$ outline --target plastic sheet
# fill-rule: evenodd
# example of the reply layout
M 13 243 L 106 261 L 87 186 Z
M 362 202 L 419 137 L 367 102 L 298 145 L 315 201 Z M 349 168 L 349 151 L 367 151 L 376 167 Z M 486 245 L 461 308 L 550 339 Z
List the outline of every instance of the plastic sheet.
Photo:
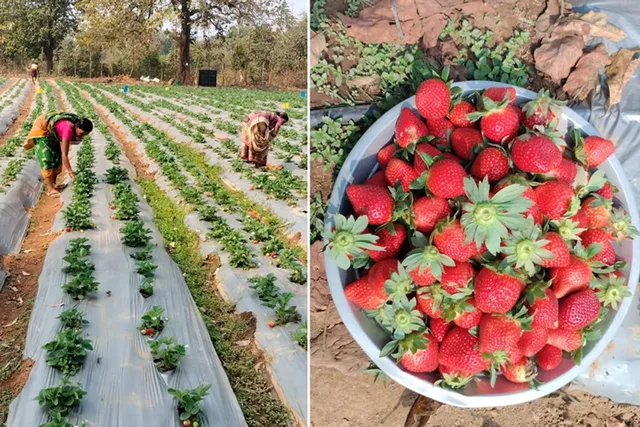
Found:
M 70 420 L 74 425 L 86 421 L 90 427 L 121 427 L 137 425 L 175 427 L 179 423 L 175 401 L 167 392 L 167 388 L 193 388 L 201 384 L 212 384 L 211 389 L 201 404 L 203 411 L 201 427 L 245 426 L 244 417 L 211 341 L 205 324 L 187 288 L 180 270 L 162 247 L 162 237 L 151 221 L 153 212 L 143 199 L 136 185 L 131 185 L 140 197 L 141 218 L 152 231 L 152 242 L 161 244 L 153 249 L 153 260 L 157 265 L 154 294 L 151 298 L 143 299 L 137 290 L 141 278 L 135 273 L 135 261 L 128 256 L 134 250 L 121 245 L 119 229 L 124 223 L 110 219 L 112 193 L 103 179 L 107 168 L 111 167 L 104 158 L 105 139 L 95 130 L 92 136 L 96 157 L 95 171 L 99 180 L 92 198 L 92 213 L 98 228 L 84 233 L 63 233 L 49 248 L 39 280 L 39 288 L 28 330 L 25 357 L 34 359 L 35 363 L 22 391 L 10 408 L 8 427 L 32 427 L 44 423 L 48 418 L 33 399 L 42 388 L 56 386 L 61 382 L 59 373 L 46 365 L 43 345 L 52 340 L 62 327 L 56 317 L 65 309 L 77 305 L 89 322 L 83 331 L 93 343 L 94 350 L 90 352 L 81 370 L 73 379 L 79 381 L 87 393 L 78 409 L 71 413 Z M 174 374 L 162 375 L 155 367 L 145 338 L 137 329 L 142 315 L 154 305 L 162 306 L 169 320 L 161 336 L 176 336 L 179 343 L 188 345 L 187 354 Z M 87 237 L 91 246 L 91 259 L 96 265 L 95 276 L 100 285 L 96 296 L 75 304 L 61 288 L 68 279 L 62 271 L 64 254 L 70 240 L 76 237 Z M 121 166 L 127 168 L 133 178 L 133 166 L 121 155 Z M 54 229 L 61 227 L 62 220 L 60 212 L 54 221 Z M 65 204 L 70 203 L 71 191 L 64 191 L 63 198 Z
M 31 89 L 31 85 L 27 83 L 18 94 L 14 99 L 13 103 L 3 109 L 0 113 L 0 135 L 4 134 L 8 128 L 14 121 L 18 115 L 23 104 L 28 96 Z M 21 82 L 15 83 L 19 85 Z

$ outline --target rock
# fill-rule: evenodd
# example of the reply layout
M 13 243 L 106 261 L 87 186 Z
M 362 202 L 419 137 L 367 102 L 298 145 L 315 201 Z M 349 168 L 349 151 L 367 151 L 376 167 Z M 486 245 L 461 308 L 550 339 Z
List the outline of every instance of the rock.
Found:
M 582 49 L 584 48 L 585 42 L 582 36 L 574 33 L 557 33 L 554 31 L 551 36 L 543 40 L 543 44 L 534 51 L 535 68 L 548 75 L 554 83 L 560 84 L 562 79 L 568 76 L 572 68 L 582 55 Z
M 609 88 L 609 108 L 619 103 L 622 97 L 622 90 L 629 80 L 637 67 L 640 63 L 640 57 L 637 57 L 640 50 L 621 49 L 613 55 L 611 64 L 606 67 L 607 80 L 607 84 Z
M 569 94 L 573 99 L 585 100 L 589 94 L 595 87 L 597 83 L 597 77 L 599 72 L 604 72 L 604 66 L 609 65 L 611 62 L 605 47 L 603 44 L 599 44 L 591 51 L 582 56 L 576 65 L 574 71 L 572 71 L 562 89 Z
M 314 67 L 319 61 L 322 56 L 322 54 L 326 47 L 327 43 L 326 38 L 323 32 L 319 32 L 311 36 L 310 45 L 311 67 Z

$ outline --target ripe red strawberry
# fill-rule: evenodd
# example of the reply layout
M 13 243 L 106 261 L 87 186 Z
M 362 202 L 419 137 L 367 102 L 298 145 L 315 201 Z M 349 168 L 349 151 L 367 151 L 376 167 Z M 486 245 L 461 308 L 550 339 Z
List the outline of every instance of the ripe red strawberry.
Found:
M 576 330 L 571 330 L 563 329 L 557 328 L 559 329 L 548 329 L 549 335 L 547 344 L 561 349 L 565 351 L 572 351 L 576 350 L 582 346 L 582 333 Z
M 524 331 L 517 344 L 523 355 L 527 357 L 531 357 L 537 353 L 546 345 L 548 338 L 549 334 L 547 329 L 542 327 L 537 327 L 539 328 L 534 328 L 530 331 Z
M 523 112 L 521 108 L 512 104 L 509 106 L 518 114 L 519 120 L 519 124 L 523 124 L 525 117 Z
M 396 257 L 407 235 L 405 227 L 399 224 L 393 224 L 395 235 L 392 234 L 388 227 L 384 227 L 375 233 L 379 238 L 375 244 L 375 245 L 385 249 L 381 251 L 368 250 L 369 255 L 373 261 L 377 262 L 384 259 Z
M 582 244 L 586 249 L 593 243 L 601 245 L 601 249 L 599 253 L 589 260 L 591 261 L 599 261 L 608 265 L 614 265 L 616 258 L 615 253 L 611 243 L 612 237 L 606 231 L 597 229 L 590 229 L 585 231 L 581 234 Z
M 559 181 L 567 183 L 572 183 L 576 177 L 577 171 L 577 164 L 571 160 L 566 158 L 567 157 L 563 157 L 559 165 L 548 172 L 545 176 L 548 177 L 557 179 Z
M 453 124 L 446 118 L 430 120 L 428 122 L 429 134 L 434 136 L 438 138 L 446 139 L 448 133 L 453 131 L 455 128 Z
M 552 121 L 557 117 L 559 118 L 562 112 L 562 108 L 566 105 L 566 102 L 558 101 L 550 97 L 548 91 L 542 90 L 534 100 L 530 101 L 523 105 L 523 111 L 525 114 L 525 119 L 523 123 L 528 129 L 532 129 L 536 126 L 541 126 L 547 128 Z
M 381 169 L 385 169 L 392 158 L 397 149 L 394 144 L 389 144 L 380 150 L 377 155 L 377 159 Z
M 419 153 L 424 153 L 433 158 L 443 154 L 440 150 L 433 145 L 425 142 L 418 145 L 416 148 L 413 165 L 415 170 L 419 174 L 428 169 L 427 165 L 425 163 Z
M 482 135 L 479 130 L 471 128 L 456 128 L 451 134 L 451 145 L 457 156 L 465 160 L 471 160 L 475 147 L 482 147 L 483 143 Z
M 523 357 L 516 362 L 506 363 L 501 366 L 501 371 L 504 377 L 511 382 L 516 383 L 526 383 L 534 379 L 537 375 L 537 369 L 534 363 L 528 357 Z
M 555 294 L 552 290 L 548 288 L 544 290 L 545 296 L 541 298 L 539 297 L 534 298 L 533 302 L 526 301 L 525 304 L 528 308 L 528 312 L 532 317 L 531 327 L 534 329 L 546 329 L 557 328 L 558 324 L 558 300 Z
M 394 207 L 394 201 L 388 189 L 369 185 L 351 185 L 346 188 L 347 195 L 354 209 L 355 215 L 367 215 L 369 225 L 383 225 L 391 220 Z
M 552 370 L 559 366 L 562 360 L 562 350 L 556 347 L 547 344 L 534 356 L 540 368 L 541 369 L 547 371 Z
M 444 118 L 448 114 L 451 100 L 450 91 L 446 83 L 441 80 L 436 78 L 428 79 L 421 83 L 416 92 L 415 99 L 416 107 L 418 111 L 427 121 Z
M 612 203 L 601 197 L 587 197 L 582 204 L 580 211 L 583 211 L 587 218 L 587 224 L 588 228 L 604 228 L 610 223 L 611 215 Z
M 576 235 L 580 236 L 586 229 L 588 220 L 585 212 L 579 210 L 576 214 L 570 217 L 569 219 L 577 224 L 577 228 L 584 229 L 584 230 L 576 233 Z
M 517 168 L 525 172 L 534 173 L 546 173 L 559 166 L 562 160 L 562 155 L 552 140 L 546 136 L 542 135 L 527 133 L 515 139 L 511 148 L 511 156 L 514 163 Z
M 550 241 L 542 248 L 554 253 L 554 258 L 542 260 L 542 265 L 544 268 L 557 267 L 565 267 L 569 265 L 570 259 L 569 249 L 567 245 L 560 235 L 554 232 L 549 232 L 544 235 L 542 239 Z
M 596 136 L 589 136 L 583 139 L 574 137 L 576 143 L 575 154 L 578 159 L 589 168 L 593 168 L 598 166 L 604 162 L 614 151 L 614 145 L 612 141 Z M 577 131 L 574 134 L 575 137 Z
M 464 231 L 458 219 L 450 221 L 443 220 L 438 223 L 432 235 L 434 245 L 436 246 L 441 253 L 450 257 L 457 262 L 465 262 L 478 254 L 475 241 L 465 244 L 465 238 Z
M 442 159 L 434 163 L 429 170 L 429 176 L 427 177 L 426 186 L 430 192 L 437 196 L 447 198 L 452 198 L 460 196 L 464 194 L 464 179 L 467 175 L 463 167 L 456 161 L 449 159 Z
M 482 117 L 480 122 L 482 133 L 491 141 L 496 143 L 507 142 L 511 141 L 517 134 L 520 121 L 518 113 L 513 109 L 507 106 L 501 109 L 492 110 Z
M 475 123 L 471 121 L 467 118 L 467 114 L 471 113 L 476 112 L 476 108 L 469 102 L 463 100 L 455 103 L 448 116 L 450 121 L 455 127 L 460 128 L 471 128 L 475 127 Z
M 381 187 L 387 189 L 388 185 L 386 181 L 385 174 L 383 170 L 381 170 L 375 173 L 375 174 L 365 181 L 364 185 L 371 185 Z
M 345 297 L 350 301 L 359 307 L 366 310 L 374 310 L 378 308 L 386 301 L 386 297 L 381 298 L 373 293 L 369 283 L 368 275 L 364 275 L 364 276 L 356 280 L 345 287 Z
M 423 373 L 435 371 L 438 367 L 439 361 L 439 347 L 438 342 L 432 335 L 424 334 L 424 336 L 428 341 L 425 349 L 419 349 L 414 353 L 408 351 L 400 358 L 400 363 L 407 371 L 417 373 Z
M 147 328 L 146 331 L 146 335 L 150 336 L 154 334 L 154 332 L 152 328 Z
M 419 266 L 418 267 L 408 272 L 414 282 L 420 286 L 428 286 L 434 283 L 436 279 L 431 272 L 431 268 L 429 267 L 425 268 L 421 274 Z M 418 299 L 418 304 L 420 304 L 420 299 Z
M 497 103 L 499 103 L 503 101 L 507 93 L 509 94 L 509 99 L 508 103 L 511 104 L 515 101 L 516 93 L 515 89 L 512 87 L 492 87 L 485 90 L 482 95 L 492 100 Z
M 441 377 L 440 381 L 448 387 L 455 389 L 462 388 L 471 381 L 474 377 L 473 375 L 459 370 L 455 370 L 444 365 L 440 364 L 438 368 Z
M 592 274 L 589 264 L 584 260 L 571 254 L 568 266 L 560 268 L 551 268 L 550 273 L 550 277 L 552 281 L 552 289 L 557 298 L 562 298 L 571 293 L 588 287 Z
M 484 353 L 491 353 L 497 351 L 506 349 L 516 345 L 523 333 L 522 327 L 519 321 L 511 317 L 504 315 L 498 315 L 486 314 L 482 316 L 478 329 L 479 333 L 479 343 L 478 350 Z
M 66 227 L 65 230 L 67 232 L 71 232 L 71 228 L 70 227 Z
M 496 182 L 503 178 L 509 171 L 509 162 L 508 157 L 504 151 L 495 147 L 487 147 L 478 154 L 473 163 L 471 169 L 471 174 L 476 178 L 482 180 L 486 175 L 490 183 Z
M 420 288 L 418 292 L 417 303 L 417 307 L 420 312 L 431 318 L 438 318 L 442 317 L 442 301 L 444 295 L 440 286 L 436 284 L 433 284 L 424 288 Z M 419 270 L 417 269 L 413 271 Z
M 557 181 L 549 181 L 540 185 L 534 190 L 538 207 L 542 213 L 552 219 L 557 220 L 561 219 L 569 210 L 576 194 L 573 189 L 569 184 Z
M 409 191 L 409 186 L 414 179 L 418 178 L 419 174 L 413 169 L 412 165 L 405 161 L 400 159 L 395 158 L 390 160 L 385 171 L 385 177 L 389 186 L 395 186 L 396 182 L 399 181 L 405 191 Z
M 601 189 L 598 190 L 593 193 L 600 195 L 605 199 L 608 200 L 612 200 L 614 191 L 612 185 L 608 182 L 606 182 Z
M 399 147 L 405 148 L 409 145 L 416 142 L 420 139 L 429 135 L 429 129 L 422 119 L 409 108 L 403 108 L 396 123 L 395 134 Z
M 434 337 L 437 342 L 442 342 L 444 338 L 450 329 L 453 325 L 453 322 L 449 322 L 444 319 L 435 317 L 429 319 L 429 328 Z
M 505 313 L 512 309 L 519 297 L 523 286 L 522 281 L 507 274 L 499 273 L 484 266 L 474 279 L 474 293 L 477 306 L 483 313 Z
M 470 375 L 482 372 L 488 369 L 490 364 L 489 360 L 482 357 L 482 353 L 475 348 L 479 340 L 472 335 L 465 329 L 457 327 L 453 327 L 446 336 L 440 345 L 439 358 L 439 363 L 445 365 L 450 369 L 464 372 Z
M 595 293 L 589 288 L 573 293 L 560 300 L 559 305 L 559 327 L 563 329 L 576 330 L 584 328 L 596 319 L 600 312 L 600 303 Z
M 456 315 L 453 321 L 455 325 L 464 329 L 469 329 L 479 325 L 484 314 L 478 309 L 474 298 L 470 298 L 464 301 L 472 308 L 468 311 L 464 311 Z
M 523 192 L 522 196 L 532 201 L 533 203 L 524 214 L 525 218 L 532 217 L 536 224 L 542 224 L 544 218 L 538 207 L 535 193 L 533 189 L 524 178 L 516 175 L 510 175 L 495 186 L 494 193 L 496 193 L 511 184 L 517 184 L 524 185 L 527 189 Z
M 475 274 L 475 270 L 473 269 L 472 265 L 467 262 L 457 262 L 455 266 L 452 267 L 444 266 L 440 282 L 443 290 L 452 295 L 457 293 L 460 289 L 468 287 Z
M 115 210 L 116 206 L 114 204 L 110 204 L 110 206 L 109 206 L 111 210 Z
M 417 230 L 423 233 L 430 233 L 438 222 L 452 213 L 448 202 L 445 198 L 434 196 L 432 197 L 426 196 L 415 200 L 411 208 L 412 209 L 414 225 Z

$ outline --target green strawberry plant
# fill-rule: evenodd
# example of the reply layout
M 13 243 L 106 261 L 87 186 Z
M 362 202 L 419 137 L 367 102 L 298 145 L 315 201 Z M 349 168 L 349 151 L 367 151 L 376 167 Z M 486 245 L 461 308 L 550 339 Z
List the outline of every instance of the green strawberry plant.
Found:
M 147 278 L 149 278 L 153 277 L 156 269 L 159 266 L 150 261 L 137 261 L 136 264 L 137 267 L 136 272 L 141 275 Z
M 84 319 L 84 314 L 77 309 L 74 308 L 63 311 L 58 317 L 61 321 L 65 327 L 75 329 L 81 329 L 83 326 L 88 324 L 89 322 Z
M 66 375 L 75 375 L 80 369 L 89 351 L 94 349 L 91 341 L 82 337 L 82 331 L 70 328 L 66 328 L 56 334 L 56 339 L 44 345 L 43 349 L 47 350 L 46 361 L 48 365 L 59 370 Z
M 249 288 L 253 289 L 261 301 L 265 302 L 269 302 L 275 299 L 279 293 L 279 289 L 276 285 L 276 276 L 272 273 L 267 274 L 269 275 L 263 276 L 255 276 L 249 279 L 250 283 L 252 283 Z
M 146 335 L 154 335 L 163 331 L 165 324 L 169 319 L 167 317 L 163 317 L 164 309 L 158 306 L 154 306 L 142 316 L 142 323 L 139 329 L 142 333 Z M 149 329 L 153 332 L 149 334 Z
M 120 163 L 119 158 L 119 156 L 121 152 L 117 144 L 112 140 L 111 139 L 105 148 L 105 157 L 115 165 L 117 165 Z
M 89 255 L 91 246 L 90 246 L 88 238 L 77 238 L 70 240 L 69 245 L 66 251 L 66 255 L 73 255 L 77 257 L 85 257 Z
M 52 420 L 47 423 L 41 425 L 38 427 L 88 427 L 87 423 L 83 423 L 79 425 L 74 425 L 70 423 L 67 416 L 60 413 L 56 411 L 51 411 L 50 415 Z
M 95 224 L 91 218 L 91 204 L 89 200 L 84 198 L 75 198 L 62 213 L 66 226 L 72 230 L 80 230 L 91 229 L 95 227 Z
M 308 326 L 306 321 L 299 324 L 297 328 L 291 333 L 292 340 L 305 350 L 309 349 L 308 348 Z
M 54 413 L 58 413 L 62 415 L 67 416 L 70 410 L 81 402 L 83 396 L 87 394 L 82 388 L 80 383 L 73 384 L 69 382 L 69 379 L 65 377 L 61 379 L 62 383 L 60 386 L 43 389 L 38 393 L 37 399 L 39 406 L 45 408 L 49 414 Z
M 284 293 L 279 293 L 276 299 L 272 301 L 271 305 L 267 305 L 275 311 L 276 315 L 276 325 L 284 325 L 292 322 L 296 322 L 300 321 L 301 317 L 297 310 L 297 306 L 290 306 L 289 304 L 294 295 L 288 291 Z
M 149 343 L 151 354 L 157 368 L 162 372 L 173 371 L 178 367 L 181 358 L 186 355 L 186 346 L 184 345 L 177 344 L 177 337 L 163 337 L 156 340 L 150 340 Z
M 83 300 L 89 295 L 95 294 L 98 288 L 99 283 L 94 279 L 92 270 L 87 272 L 83 272 L 77 275 L 73 280 L 62 286 L 62 289 L 68 293 L 73 300 Z
M 77 275 L 83 273 L 87 273 L 91 272 L 95 270 L 95 265 L 85 257 L 80 257 L 75 254 L 77 253 L 70 253 L 62 259 L 68 263 L 68 266 L 63 267 L 62 271 L 68 274 Z
M 140 294 L 145 298 L 150 298 L 153 294 L 153 284 L 152 279 L 148 278 L 144 278 L 141 284 L 138 289 Z
M 145 249 L 134 252 L 130 255 L 130 257 L 137 261 L 150 261 L 152 258 L 152 253 L 153 247 L 152 245 L 148 245 Z
M 151 239 L 151 230 L 144 227 L 144 222 L 140 220 L 137 220 L 129 222 L 119 230 L 122 235 L 121 240 L 127 246 L 132 247 L 136 247 L 145 246 Z
M 178 411 L 181 422 L 182 421 L 190 420 L 192 426 L 196 427 L 195 425 L 198 421 L 201 410 L 199 403 L 203 400 L 211 386 L 212 385 L 201 385 L 193 389 L 176 389 L 170 388 L 167 390 L 178 402 Z
M 105 182 L 113 185 L 124 181 L 129 179 L 129 175 L 127 169 L 120 167 L 114 166 L 106 171 Z

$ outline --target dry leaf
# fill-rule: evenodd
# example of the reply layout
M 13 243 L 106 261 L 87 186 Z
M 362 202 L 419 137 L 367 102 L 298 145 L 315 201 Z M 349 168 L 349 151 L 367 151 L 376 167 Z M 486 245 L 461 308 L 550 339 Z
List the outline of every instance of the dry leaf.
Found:
M 621 49 L 613 55 L 612 60 L 610 65 L 606 67 L 606 72 L 608 79 L 607 83 L 609 88 L 609 108 L 619 103 L 622 97 L 622 90 L 629 80 L 635 69 L 640 62 L 640 58 L 633 58 L 640 50 L 636 49 L 632 50 L 628 49 Z
M 19 306 L 22 306 L 24 302 L 22 298 L 20 297 L 18 297 L 17 301 Z
M 604 66 L 609 65 L 611 61 L 604 45 L 600 44 L 590 52 L 581 57 L 576 66 L 567 79 L 563 89 L 566 92 L 574 99 L 585 100 L 589 94 L 595 87 L 597 83 L 598 71 L 604 71 Z
M 572 33 L 566 33 L 562 32 L 558 33 L 554 32 L 551 36 L 543 40 L 543 44 L 534 51 L 535 68 L 548 75 L 555 83 L 559 84 L 563 78 L 566 78 L 575 64 L 582 55 L 582 50 L 584 46 L 584 40 L 582 36 Z
M 627 37 L 626 36 L 625 32 L 614 26 L 607 23 L 607 18 L 605 12 L 598 12 L 591 11 L 581 16 L 580 20 L 590 24 L 589 35 L 593 37 L 602 37 L 617 43 Z
M 32 252 L 34 250 L 30 249 L 26 249 L 28 250 L 24 250 L 23 253 L 27 254 Z
M 313 67 L 318 63 L 320 58 L 322 57 L 322 53 L 325 49 L 327 44 L 325 36 L 323 32 L 319 32 L 312 36 L 310 42 L 310 51 L 311 67 Z
M 15 292 L 17 292 L 20 290 L 16 287 L 12 287 L 14 286 L 10 287 L 11 290 Z
M 32 274 L 25 272 L 27 271 L 22 271 L 23 276 L 29 276 Z
M 4 328 L 10 327 L 16 324 L 18 320 L 18 318 L 16 318 L 16 319 L 9 323 L 10 324 L 3 325 Z

